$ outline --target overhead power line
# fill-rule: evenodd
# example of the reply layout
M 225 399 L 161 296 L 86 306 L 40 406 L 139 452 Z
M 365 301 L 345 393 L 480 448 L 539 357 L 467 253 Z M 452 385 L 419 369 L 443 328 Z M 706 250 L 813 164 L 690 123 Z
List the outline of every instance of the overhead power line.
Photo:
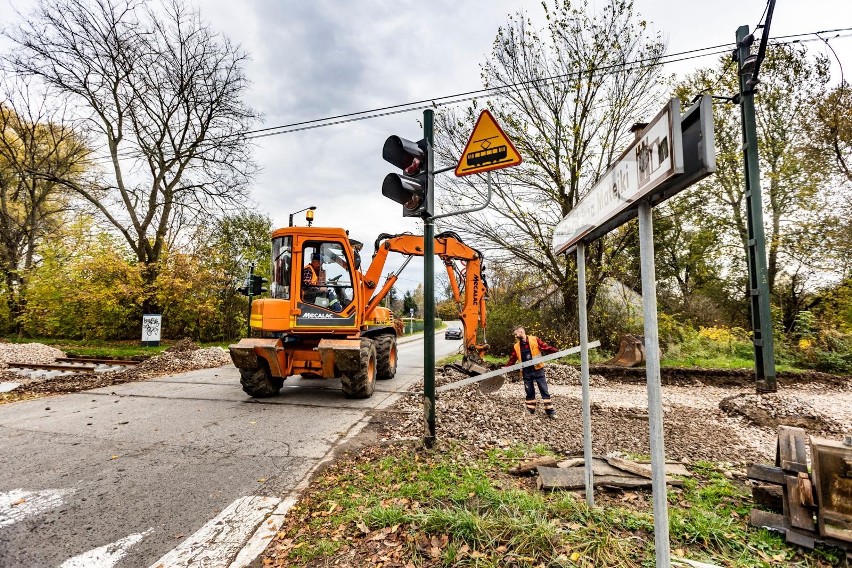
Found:
M 481 98 L 488 98 L 498 95 L 504 90 L 536 84 L 559 83 L 583 76 L 583 71 L 573 71 L 568 73 L 549 76 L 488 88 L 481 89 L 382 107 L 262 128 L 226 135 L 221 139 L 242 136 L 251 140 L 338 125 L 438 107 L 449 106 Z M 650 57 L 601 67 L 595 70 L 596 75 L 612 74 L 621 69 L 659 66 L 711 56 L 728 54 L 734 46 L 734 42 L 687 50 L 658 57 Z M 844 32 L 852 32 L 852 27 L 847 27 L 781 36 L 772 38 L 775 44 L 807 43 L 848 37 L 852 35 L 839 35 Z M 131 157 L 135 154 L 122 152 L 117 156 L 121 159 Z M 99 157 L 92 161 L 111 162 L 111 157 Z M 833 34 L 838 34 L 831 38 L 818 38 L 820 34 Z

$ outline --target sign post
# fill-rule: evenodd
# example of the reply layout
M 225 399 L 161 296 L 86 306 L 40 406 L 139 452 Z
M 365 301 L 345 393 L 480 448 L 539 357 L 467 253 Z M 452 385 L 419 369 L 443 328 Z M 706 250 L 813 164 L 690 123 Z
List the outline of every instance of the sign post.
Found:
M 670 564 L 670 551 L 665 474 L 665 460 L 659 353 L 652 215 L 652 207 L 715 171 L 715 158 L 711 98 L 705 95 L 681 117 L 679 101 L 673 98 L 641 132 L 615 163 L 557 226 L 553 234 L 552 248 L 555 253 L 577 251 L 579 306 L 584 417 L 584 455 L 586 463 L 586 483 L 587 501 L 592 501 L 592 479 L 590 471 L 590 418 L 587 413 L 588 395 L 586 336 L 585 283 L 585 245 L 635 217 L 639 217 L 640 254 L 647 379 L 654 516 L 656 567 L 668 568 Z

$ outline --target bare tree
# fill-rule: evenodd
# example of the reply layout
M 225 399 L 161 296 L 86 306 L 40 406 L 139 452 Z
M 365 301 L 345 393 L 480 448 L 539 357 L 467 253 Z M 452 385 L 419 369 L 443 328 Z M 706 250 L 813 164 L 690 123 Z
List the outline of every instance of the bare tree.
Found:
M 157 272 L 156 264 L 183 222 L 203 222 L 219 209 L 239 208 L 246 199 L 245 188 L 254 170 L 245 133 L 257 116 L 240 100 L 248 84 L 242 69 L 247 55 L 201 21 L 199 14 L 177 0 L 167 0 L 163 6 L 139 0 L 42 0 L 30 18 L 5 33 L 17 46 L 5 59 L 17 72 L 37 77 L 78 107 L 90 138 L 99 140 L 107 155 L 103 159 L 103 168 L 83 182 L 56 175 L 54 181 L 65 184 L 86 200 L 123 236 L 139 261 L 147 266 L 146 281 L 153 282 Z
M 64 120 L 64 109 L 51 106 L 45 93 L 33 90 L 27 81 L 11 77 L 3 82 L 0 98 L 0 268 L 4 276 L 5 298 L 13 325 L 17 327 L 25 305 L 26 274 L 34 266 L 38 244 L 58 232 L 70 200 L 69 192 L 63 185 L 51 180 L 57 178 L 77 180 L 84 168 L 89 151 L 82 137 Z
M 452 217 L 445 221 L 459 232 L 472 235 L 491 258 L 513 263 L 520 269 L 541 275 L 543 289 L 560 292 L 566 309 L 576 305 L 576 278 L 564 257 L 554 255 L 550 247 L 553 228 L 572 209 L 632 138 L 629 129 L 633 122 L 649 120 L 661 105 L 660 89 L 655 88 L 662 74 L 656 64 L 666 48 L 662 40 L 647 33 L 646 24 L 634 14 L 631 0 L 609 0 L 598 14 L 590 16 L 587 2 L 577 9 L 567 0 L 543 3 L 548 23 L 546 30 L 535 31 L 524 12 L 510 17 L 506 26 L 499 29 L 488 61 L 481 68 L 485 86 L 499 91 L 489 100 L 489 107 L 525 160 L 521 166 L 503 170 L 494 179 L 494 205 L 483 212 Z M 478 110 L 475 102 L 464 114 L 444 114 L 439 120 L 439 156 L 446 162 L 454 162 L 464 146 Z M 439 180 L 446 196 L 444 208 L 453 209 L 485 197 L 485 176 L 469 176 L 461 179 Z M 608 261 L 619 248 L 620 233 L 612 247 L 598 241 L 589 251 L 591 304 Z

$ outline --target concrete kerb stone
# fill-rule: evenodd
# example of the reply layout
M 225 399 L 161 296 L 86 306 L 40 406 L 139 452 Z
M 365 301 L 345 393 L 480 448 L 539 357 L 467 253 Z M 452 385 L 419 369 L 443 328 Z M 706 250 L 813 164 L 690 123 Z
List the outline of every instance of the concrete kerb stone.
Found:
M 346 434 L 340 438 L 321 460 L 317 462 L 305 476 L 303 480 L 289 493 L 260 525 L 242 548 L 228 568 L 245 568 L 255 560 L 267 547 L 271 540 L 280 529 L 284 522 L 287 513 L 298 500 L 304 490 L 308 488 L 315 473 L 324 465 L 334 460 L 336 448 L 342 443 L 354 437 L 362 431 L 371 421 L 371 415 L 367 414 L 348 430 Z

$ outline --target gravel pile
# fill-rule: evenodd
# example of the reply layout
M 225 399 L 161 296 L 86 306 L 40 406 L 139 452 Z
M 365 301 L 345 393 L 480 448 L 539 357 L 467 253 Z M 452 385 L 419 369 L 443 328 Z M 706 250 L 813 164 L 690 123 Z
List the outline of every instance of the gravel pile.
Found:
M 197 348 L 193 350 L 180 350 L 174 351 L 166 350 L 161 354 L 145 361 L 124 372 L 133 372 L 148 377 L 182 372 L 225 365 L 231 362 L 229 352 L 220 347 L 213 347 L 201 349 Z
M 529 416 L 523 405 L 524 393 L 522 384 L 507 382 L 497 393 L 482 395 L 475 386 L 440 393 L 436 404 L 438 437 L 461 440 L 481 450 L 496 447 L 504 447 L 518 442 L 532 445 L 541 443 L 564 455 L 582 454 L 582 407 L 578 389 L 559 385 L 579 383 L 579 374 L 570 367 L 552 366 L 547 370 L 558 418 L 548 419 L 541 411 Z M 764 449 L 744 438 L 734 422 L 717 409 L 704 409 L 669 403 L 664 406 L 664 431 L 666 456 L 674 459 L 726 461 L 761 461 L 774 446 Z M 609 400 L 607 404 L 592 403 L 592 428 L 593 452 L 597 455 L 605 455 L 616 451 L 643 454 L 650 454 L 647 409 L 628 404 L 618 405 Z M 383 423 L 385 439 L 422 436 L 422 397 L 412 394 L 396 404 L 400 419 Z M 436 383 L 440 384 L 465 378 L 461 373 L 445 370 L 436 374 Z M 412 390 L 422 392 L 422 384 Z
M 168 351 L 134 366 L 123 370 L 93 374 L 70 373 L 46 378 L 25 379 L 15 392 L 34 394 L 47 394 L 75 392 L 147 379 L 152 377 L 226 365 L 231 361 L 227 351 L 219 347 L 212 347 L 203 349 Z M 19 375 L 17 380 L 21 382 Z
M 830 417 L 823 415 L 808 403 L 793 395 L 776 393 L 758 394 L 741 393 L 724 398 L 719 404 L 720 409 L 732 416 L 741 416 L 758 426 L 776 428 L 781 425 L 798 427 L 813 431 L 835 434 L 842 433 L 848 425 L 842 425 Z
M 184 353 L 198 350 L 200 348 L 189 338 L 183 338 L 170 347 L 165 350 L 166 353 Z
M 28 343 L 22 344 L 1 342 L 0 345 L 0 369 L 7 368 L 7 363 L 12 362 L 35 364 L 47 364 L 54 363 L 56 358 L 65 357 L 65 353 L 58 349 L 39 343 Z

